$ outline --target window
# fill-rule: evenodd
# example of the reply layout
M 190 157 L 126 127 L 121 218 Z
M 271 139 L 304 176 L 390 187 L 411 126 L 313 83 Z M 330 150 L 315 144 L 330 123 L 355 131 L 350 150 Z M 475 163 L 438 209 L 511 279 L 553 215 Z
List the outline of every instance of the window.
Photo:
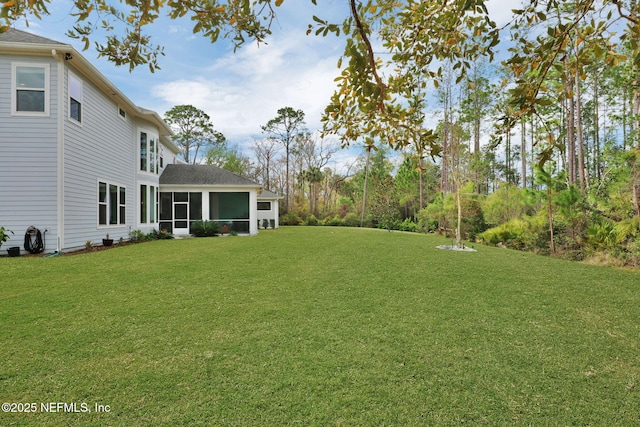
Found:
M 158 174 L 160 169 L 158 162 L 160 157 L 158 152 L 159 146 L 159 142 L 158 137 L 142 130 L 140 133 L 140 171 L 154 174 Z
M 82 122 L 82 113 L 83 91 L 83 85 L 82 81 L 73 74 L 69 73 L 68 81 L 69 103 L 69 117 L 77 122 Z
M 142 171 L 146 171 L 147 169 L 147 134 L 143 132 L 141 132 L 140 137 L 140 170 Z
M 158 222 L 159 206 L 159 192 L 157 187 L 152 185 L 140 184 L 140 215 L 139 219 L 141 224 L 154 224 Z
M 102 226 L 113 225 L 124 225 L 126 222 L 126 188 L 114 184 L 101 181 L 98 184 L 98 225 Z
M 12 66 L 12 84 L 13 88 L 12 95 L 12 113 L 20 115 L 49 115 L 49 66 L 46 64 L 18 64 L 14 63 Z
M 119 116 L 123 119 L 126 119 L 126 112 L 123 108 L 119 107 L 118 108 L 118 112 Z
M 271 202 L 258 202 L 257 205 L 257 209 L 260 211 L 270 211 L 271 209 Z

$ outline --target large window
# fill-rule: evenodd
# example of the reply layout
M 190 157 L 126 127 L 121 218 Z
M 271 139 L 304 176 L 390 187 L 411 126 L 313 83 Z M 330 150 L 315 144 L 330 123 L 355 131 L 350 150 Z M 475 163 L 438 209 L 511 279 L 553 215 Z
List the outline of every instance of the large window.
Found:
M 250 213 L 249 196 L 249 192 L 209 192 L 209 219 L 219 222 L 220 224 L 229 226 L 231 230 L 241 233 L 249 233 L 249 217 Z
M 157 187 L 152 185 L 141 184 L 139 196 L 140 200 L 140 214 L 139 218 L 140 224 L 154 224 L 158 222 L 159 206 L 159 192 Z
M 20 115 L 49 115 L 49 64 L 22 64 L 14 63 L 12 66 L 12 113 Z
M 112 183 L 101 181 L 98 184 L 98 225 L 102 226 L 115 225 L 124 225 L 126 222 L 126 188 Z
M 73 74 L 69 73 L 68 83 L 69 101 L 69 118 L 74 120 L 77 122 L 82 122 L 82 114 L 83 92 L 83 82 L 77 77 Z
M 140 158 L 140 171 L 158 174 L 160 169 L 158 163 L 159 156 L 158 152 L 159 148 L 159 140 L 157 136 L 145 131 L 141 131 L 139 140 L 140 142 L 139 148 Z

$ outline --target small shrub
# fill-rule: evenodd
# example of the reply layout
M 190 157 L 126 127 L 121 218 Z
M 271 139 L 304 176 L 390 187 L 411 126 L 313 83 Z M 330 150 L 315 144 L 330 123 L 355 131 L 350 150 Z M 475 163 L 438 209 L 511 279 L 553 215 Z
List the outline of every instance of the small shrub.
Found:
M 154 229 L 148 234 L 147 238 L 150 240 L 164 240 L 173 239 L 174 237 L 172 233 L 170 233 L 166 230 L 161 230 L 159 231 Z
M 262 227 L 265 229 L 267 229 L 269 225 L 269 220 L 265 218 L 262 221 Z
M 303 222 L 296 212 L 289 212 L 281 217 L 280 219 L 280 223 L 284 225 L 301 225 Z
M 87 240 L 85 243 L 85 250 L 90 251 L 94 249 L 94 248 L 93 244 L 91 240 Z
M 215 221 L 201 221 L 203 220 L 193 222 L 191 228 L 191 232 L 194 236 L 199 237 L 211 237 L 216 236 L 220 234 L 221 228 L 219 223 Z
M 275 223 L 276 223 L 275 219 L 271 219 L 269 220 L 271 228 L 274 229 L 275 229 Z
M 360 219 L 356 213 L 350 212 L 345 215 L 343 220 L 343 224 L 346 226 L 351 227 L 359 227 L 361 222 Z
M 120 237 L 118 240 L 118 245 L 123 245 L 124 243 L 125 242 L 123 237 Z
M 412 232 L 416 232 L 418 228 L 418 225 L 410 218 L 406 218 L 403 222 L 399 224 L 399 230 L 404 231 Z
M 134 230 L 130 232 L 130 241 L 136 243 L 141 242 L 147 240 L 147 235 L 141 230 Z
M 311 214 L 307 216 L 304 222 L 304 225 L 311 226 L 315 226 L 319 225 L 319 222 L 315 215 Z
M 330 216 L 324 219 L 323 224 L 327 226 L 340 226 L 344 225 L 344 223 L 340 216 L 336 215 L 337 216 L 330 217 Z

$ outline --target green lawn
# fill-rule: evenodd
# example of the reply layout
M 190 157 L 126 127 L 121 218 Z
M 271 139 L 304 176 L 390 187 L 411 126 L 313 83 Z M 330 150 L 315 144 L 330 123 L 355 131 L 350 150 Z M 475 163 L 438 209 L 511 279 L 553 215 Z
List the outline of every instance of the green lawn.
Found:
M 638 425 L 640 421 L 640 273 L 607 269 L 491 247 L 478 247 L 475 253 L 437 250 L 435 245 L 451 243 L 438 237 L 363 229 L 319 227 L 286 227 L 254 237 L 229 237 L 150 242 L 76 256 L 48 258 L 0 258 L 0 402 L 37 403 L 37 413 L 0 413 L 0 425 L 46 426 L 229 425 L 239 426 L 526 425 Z M 76 403 L 78 411 L 88 407 L 90 413 L 63 412 L 43 413 L 46 402 Z M 109 405 L 109 412 L 95 413 L 95 405 Z

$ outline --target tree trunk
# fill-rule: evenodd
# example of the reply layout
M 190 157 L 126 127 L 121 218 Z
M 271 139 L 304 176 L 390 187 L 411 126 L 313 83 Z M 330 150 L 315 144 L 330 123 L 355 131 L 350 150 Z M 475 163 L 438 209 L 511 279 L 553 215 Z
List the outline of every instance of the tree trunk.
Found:
M 526 140 L 526 124 L 524 118 L 521 121 L 521 178 L 522 188 L 525 189 L 527 188 L 527 173 Z
M 366 208 L 367 192 L 368 180 L 370 161 L 371 149 L 369 146 L 367 149 L 367 157 L 365 169 L 365 175 L 363 193 L 362 209 L 361 216 L 361 227 L 365 226 L 364 225 L 364 221 Z
M 457 208 L 457 219 L 456 238 L 456 242 L 457 248 L 462 249 L 462 240 L 461 231 L 462 213 L 461 190 L 461 183 L 458 183 L 456 192 Z
M 556 246 L 555 241 L 553 219 L 552 194 L 550 183 L 548 183 L 547 186 L 548 208 L 549 227 L 550 231 L 551 250 L 555 255 L 556 251 Z
M 423 165 L 423 160 L 422 155 L 423 154 L 419 153 L 418 163 L 419 171 L 419 210 L 422 210 L 424 208 L 423 181 L 423 176 L 424 172 Z
M 576 180 L 576 167 L 575 162 L 576 158 L 575 131 L 575 105 L 573 92 L 574 80 L 570 78 L 569 71 L 567 71 L 567 93 L 568 103 L 567 122 L 566 126 L 567 130 L 567 139 L 566 137 L 567 145 L 566 151 L 567 159 L 567 172 L 569 184 L 574 184 Z
M 581 91 L 580 74 L 576 69 L 575 78 L 575 122 L 576 141 L 578 152 L 577 151 L 578 169 L 578 173 L 580 188 L 583 191 L 588 184 L 588 179 L 585 173 L 585 162 L 583 142 L 583 137 L 581 115 Z

